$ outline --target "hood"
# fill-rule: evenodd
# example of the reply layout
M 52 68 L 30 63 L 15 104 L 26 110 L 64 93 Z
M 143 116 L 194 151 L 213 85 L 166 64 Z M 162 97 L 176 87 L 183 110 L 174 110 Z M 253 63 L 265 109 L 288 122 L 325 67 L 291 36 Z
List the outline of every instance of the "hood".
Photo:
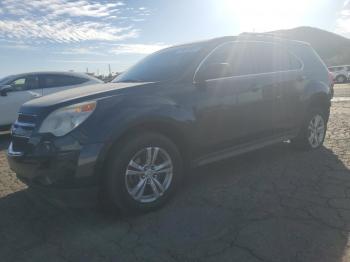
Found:
M 75 100 L 84 101 L 90 99 L 96 99 L 107 96 L 114 95 L 118 93 L 122 90 L 130 87 L 134 87 L 147 84 L 148 83 L 109 83 L 107 84 L 101 84 L 91 85 L 73 88 L 55 93 L 32 100 L 26 103 L 22 106 L 23 108 L 32 107 L 49 107 Z

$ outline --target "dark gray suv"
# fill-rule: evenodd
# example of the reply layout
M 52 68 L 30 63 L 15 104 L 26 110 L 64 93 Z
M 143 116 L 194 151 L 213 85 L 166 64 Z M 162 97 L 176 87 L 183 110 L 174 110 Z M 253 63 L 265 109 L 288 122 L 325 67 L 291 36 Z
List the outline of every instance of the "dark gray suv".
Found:
M 72 203 L 78 196 L 88 202 L 99 199 L 125 211 L 148 211 L 160 206 L 168 200 L 185 177 L 184 168 L 203 165 L 276 143 L 289 140 L 296 147 L 307 149 L 318 149 L 324 141 L 332 96 L 332 80 L 325 65 L 308 43 L 286 40 L 268 35 L 245 34 L 235 37 L 225 37 L 167 48 L 150 55 L 108 84 L 73 89 L 34 100 L 23 105 L 12 129 L 12 141 L 7 153 L 10 165 L 20 179 L 36 191 L 46 194 L 46 198 L 57 199 Z

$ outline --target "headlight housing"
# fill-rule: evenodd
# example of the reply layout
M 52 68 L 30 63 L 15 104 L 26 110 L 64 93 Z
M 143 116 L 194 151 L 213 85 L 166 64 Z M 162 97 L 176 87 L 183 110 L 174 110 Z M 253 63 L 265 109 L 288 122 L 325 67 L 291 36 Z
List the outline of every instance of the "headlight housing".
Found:
M 61 108 L 54 111 L 48 115 L 40 126 L 39 133 L 51 133 L 56 136 L 63 136 L 70 132 L 82 123 L 92 114 L 96 107 L 96 101 L 90 101 L 88 102 L 80 103 Z

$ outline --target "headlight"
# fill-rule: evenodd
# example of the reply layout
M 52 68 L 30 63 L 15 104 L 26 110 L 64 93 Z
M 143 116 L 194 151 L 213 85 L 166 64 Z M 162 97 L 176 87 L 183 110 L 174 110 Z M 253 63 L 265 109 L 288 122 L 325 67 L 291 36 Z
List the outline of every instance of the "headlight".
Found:
M 68 133 L 74 129 L 86 120 L 92 113 L 96 107 L 96 101 L 91 101 L 72 105 L 58 109 L 48 115 L 43 122 L 39 130 L 39 133 L 51 133 L 56 136 L 63 136 Z

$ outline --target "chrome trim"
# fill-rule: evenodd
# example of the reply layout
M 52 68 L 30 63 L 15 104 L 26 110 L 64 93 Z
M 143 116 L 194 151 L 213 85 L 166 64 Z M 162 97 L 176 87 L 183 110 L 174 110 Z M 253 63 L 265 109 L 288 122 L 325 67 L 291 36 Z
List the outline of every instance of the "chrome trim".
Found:
M 18 115 L 24 115 L 36 117 L 39 115 L 32 114 L 28 114 L 19 112 Z
M 29 123 L 19 122 L 16 120 L 17 121 L 13 124 L 21 127 L 34 127 L 37 126 L 33 123 Z
M 288 72 L 292 72 L 303 71 L 304 69 L 304 65 L 303 61 L 292 52 L 289 49 L 285 48 L 288 53 L 298 60 L 301 66 L 299 69 L 277 71 L 262 73 L 254 74 L 250 74 L 234 76 L 226 77 L 211 79 L 205 80 L 207 81 L 211 81 L 225 79 L 240 77 L 255 76 L 264 75 L 274 73 Z M 278 43 L 274 43 L 266 41 L 229 41 L 220 44 L 213 49 L 213 50 L 209 52 L 207 56 L 205 56 L 199 64 L 195 71 L 193 78 L 193 84 L 196 84 L 195 78 L 200 68 L 207 59 L 219 48 L 227 44 L 236 43 L 265 43 L 273 45 L 279 45 Z
M 9 156 L 18 157 L 22 156 L 25 154 L 22 152 L 15 151 L 13 150 L 13 146 L 12 142 L 11 142 L 8 149 L 8 152 L 7 152 Z

